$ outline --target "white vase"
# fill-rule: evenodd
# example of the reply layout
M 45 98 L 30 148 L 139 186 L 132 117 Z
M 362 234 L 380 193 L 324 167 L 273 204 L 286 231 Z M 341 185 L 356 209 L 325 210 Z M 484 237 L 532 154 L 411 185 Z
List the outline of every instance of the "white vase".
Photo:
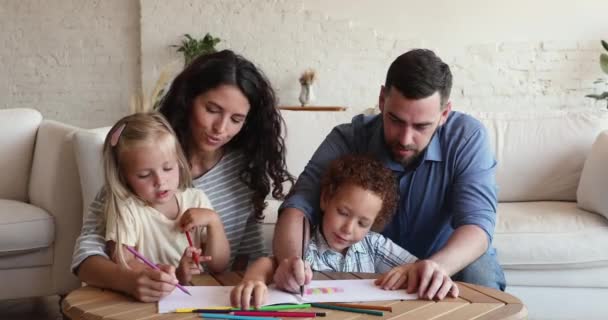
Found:
M 312 85 L 307 85 L 303 84 L 302 86 L 301 84 L 301 90 L 299 98 L 299 100 L 302 106 L 304 106 L 308 105 L 314 101 L 315 97 L 313 87 Z

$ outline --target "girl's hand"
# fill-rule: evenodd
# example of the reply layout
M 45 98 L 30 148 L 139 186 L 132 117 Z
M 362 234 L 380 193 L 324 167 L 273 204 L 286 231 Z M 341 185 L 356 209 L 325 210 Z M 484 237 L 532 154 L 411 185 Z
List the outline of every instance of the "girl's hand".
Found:
M 201 226 L 207 226 L 211 224 L 215 223 L 219 221 L 219 217 L 215 211 L 209 209 L 197 208 L 190 208 L 183 214 L 180 220 L 179 224 L 183 232 L 184 231 L 190 231 L 195 228 Z
M 187 247 L 184 252 L 181 258 L 178 266 L 175 273 L 180 284 L 185 285 L 189 285 L 192 275 L 200 274 L 201 272 L 200 266 L 195 263 L 193 259 L 193 254 L 199 254 L 201 261 L 207 261 L 211 259 L 208 257 L 200 256 L 202 250 L 192 247 Z
M 158 264 L 159 270 L 148 268 L 142 270 L 131 274 L 134 276 L 130 278 L 131 280 L 127 282 L 128 286 L 127 292 L 140 301 L 145 302 L 155 302 L 168 295 L 175 289 L 175 286 L 178 282 L 175 276 L 175 268 L 172 266 Z
M 267 286 L 264 281 L 258 280 L 248 280 L 244 279 L 243 281 L 232 289 L 230 296 L 231 304 L 233 307 L 240 308 L 244 310 L 249 310 L 250 304 L 256 309 L 266 302 L 267 294 Z

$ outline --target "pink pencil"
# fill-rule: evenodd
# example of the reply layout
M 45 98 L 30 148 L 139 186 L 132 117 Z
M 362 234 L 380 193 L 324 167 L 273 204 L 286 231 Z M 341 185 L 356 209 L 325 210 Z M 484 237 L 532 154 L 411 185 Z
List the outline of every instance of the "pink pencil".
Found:
M 133 248 L 129 246 L 125 246 L 129 252 L 130 252 L 138 258 L 148 266 L 156 270 L 160 270 L 160 268 L 148 260 Z M 189 295 L 191 295 L 191 293 L 185 288 L 179 284 L 175 284 L 180 290 Z
M 233 311 L 232 314 L 239 316 L 245 316 L 268 317 L 305 317 L 307 318 L 316 317 L 316 312 L 292 312 L 270 311 L 260 311 L 252 310 L 250 311 Z

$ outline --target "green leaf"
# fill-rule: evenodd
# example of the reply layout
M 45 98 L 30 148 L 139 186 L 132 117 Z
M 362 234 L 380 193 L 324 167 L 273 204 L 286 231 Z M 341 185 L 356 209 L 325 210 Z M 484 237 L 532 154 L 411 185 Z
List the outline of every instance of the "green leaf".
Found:
M 608 43 L 606 41 L 602 40 L 601 39 L 601 43 L 604 48 L 604 49 L 608 51 Z
M 608 92 L 604 92 L 601 94 L 589 94 L 584 97 L 587 97 L 592 98 L 598 100 L 603 100 L 608 99 Z
M 600 56 L 600 66 L 604 73 L 608 74 L 608 54 L 602 53 Z

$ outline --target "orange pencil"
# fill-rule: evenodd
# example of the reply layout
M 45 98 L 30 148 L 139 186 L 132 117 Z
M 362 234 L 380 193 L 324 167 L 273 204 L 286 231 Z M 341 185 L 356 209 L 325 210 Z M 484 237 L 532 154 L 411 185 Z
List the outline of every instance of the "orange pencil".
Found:
M 357 304 L 337 303 L 327 303 L 329 304 L 337 306 L 353 308 L 362 309 L 374 310 L 378 310 L 392 312 L 392 307 L 388 306 L 381 306 L 371 305 Z
M 194 247 L 191 237 L 188 231 L 185 231 L 186 236 L 190 247 Z M 193 259 L 197 266 L 200 266 L 199 258 L 197 254 L 195 253 L 193 253 Z

